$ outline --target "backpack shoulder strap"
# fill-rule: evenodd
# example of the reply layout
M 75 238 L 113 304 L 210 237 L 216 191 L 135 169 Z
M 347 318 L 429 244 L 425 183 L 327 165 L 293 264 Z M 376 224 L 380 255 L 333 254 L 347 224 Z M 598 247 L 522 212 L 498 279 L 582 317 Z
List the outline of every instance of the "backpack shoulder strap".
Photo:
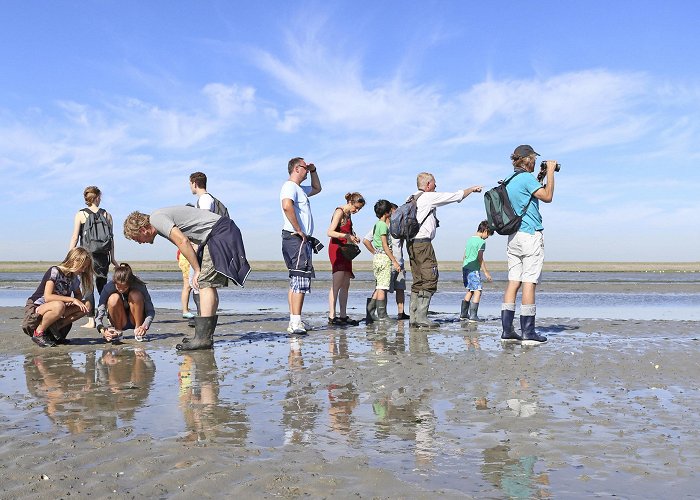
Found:
M 519 217 L 523 217 L 527 211 L 531 202 L 534 197 L 534 193 L 530 195 L 529 199 L 522 212 Z M 501 182 L 504 186 L 505 185 L 516 176 L 525 172 L 519 171 L 517 172 L 516 172 L 512 175 L 506 180 Z
M 509 177 L 505 180 L 499 182 L 499 184 L 507 185 L 513 178 L 522 173 L 525 173 L 521 171 L 517 171 L 519 172 L 515 172 Z

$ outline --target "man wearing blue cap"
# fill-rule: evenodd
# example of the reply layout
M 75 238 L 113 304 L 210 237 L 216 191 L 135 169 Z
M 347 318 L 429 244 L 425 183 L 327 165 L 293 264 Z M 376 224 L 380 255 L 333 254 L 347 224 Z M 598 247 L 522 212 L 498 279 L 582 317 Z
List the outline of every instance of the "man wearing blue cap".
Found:
M 510 202 L 516 214 L 520 214 L 524 212 L 519 230 L 508 237 L 507 253 L 508 267 L 508 283 L 504 296 L 501 313 L 503 331 L 501 337 L 503 341 L 520 341 L 524 344 L 534 345 L 546 342 L 547 338 L 536 333 L 535 328 L 536 307 L 535 302 L 535 290 L 542 270 L 544 259 L 544 246 L 542 218 L 539 209 L 539 200 L 549 204 L 553 198 L 555 182 L 554 173 L 558 163 L 553 160 L 546 160 L 546 184 L 540 184 L 533 174 L 538 153 L 529 145 L 520 145 L 514 151 L 511 158 L 515 174 L 507 184 L 506 188 Z M 522 336 L 517 334 L 513 327 L 516 296 L 522 284 L 522 289 L 520 321 Z

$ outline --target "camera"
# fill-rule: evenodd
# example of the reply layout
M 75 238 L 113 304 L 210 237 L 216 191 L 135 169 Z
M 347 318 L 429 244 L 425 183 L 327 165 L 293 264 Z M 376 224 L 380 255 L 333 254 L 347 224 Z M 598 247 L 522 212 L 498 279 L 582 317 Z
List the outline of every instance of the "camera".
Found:
M 537 179 L 541 184 L 546 176 L 547 170 L 547 163 L 546 161 L 542 161 L 540 165 L 540 170 L 537 176 Z M 561 167 L 561 164 L 557 163 L 554 170 L 555 172 L 559 172 Z

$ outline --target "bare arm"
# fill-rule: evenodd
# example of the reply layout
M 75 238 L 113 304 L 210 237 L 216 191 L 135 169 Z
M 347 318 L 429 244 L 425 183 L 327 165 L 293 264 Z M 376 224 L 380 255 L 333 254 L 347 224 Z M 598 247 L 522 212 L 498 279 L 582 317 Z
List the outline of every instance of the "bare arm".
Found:
M 472 187 L 465 189 L 464 190 L 464 198 L 465 198 L 474 192 L 481 192 L 482 190 L 482 186 L 472 186 Z
M 313 196 L 321 192 L 322 189 L 320 180 L 318 175 L 317 170 L 314 164 L 308 164 L 309 172 L 311 176 L 311 185 L 312 189 L 308 196 Z
M 547 160 L 546 162 L 547 166 L 546 183 L 543 188 L 539 189 L 533 193 L 534 197 L 546 203 L 550 203 L 553 198 L 555 182 L 554 177 L 554 170 L 556 166 L 557 162 L 554 160 Z
M 114 235 L 113 226 L 113 220 L 110 214 L 106 212 L 106 218 L 108 222 L 110 227 L 110 231 L 112 232 L 112 239 L 110 249 L 110 257 L 112 265 L 116 268 L 118 265 L 114 255 L 114 238 L 113 233 Z
M 343 215 L 343 209 L 337 208 L 334 212 L 330 225 L 327 231 L 327 235 L 332 238 L 350 239 L 353 236 L 349 233 L 343 233 L 336 230 L 339 227 L 341 219 Z
M 386 233 L 381 235 L 382 242 L 382 246 L 385 253 L 390 259 L 394 268 L 399 273 L 401 269 L 398 262 L 394 256 L 392 251 L 388 243 L 388 239 Z
M 370 240 L 369 240 L 365 238 L 362 241 L 364 245 L 369 251 L 371 254 L 375 254 L 375 250 Z
M 484 251 L 480 250 L 478 254 L 478 260 L 480 264 L 480 268 L 483 273 L 485 274 L 487 281 L 491 282 L 492 278 L 486 266 L 485 260 L 483 259 L 483 255 Z
M 296 233 L 301 236 L 304 241 L 306 239 L 306 235 L 302 231 L 296 216 L 293 200 L 289 198 L 284 198 L 282 201 L 282 208 L 285 215 L 293 227 Z
M 62 302 L 67 305 L 73 305 L 79 307 L 79 309 L 85 312 L 88 310 L 87 305 L 78 297 L 65 296 L 54 293 L 55 289 L 55 283 L 49 279 L 46 283 L 44 291 L 44 298 L 45 302 L 57 301 Z M 76 295 L 80 294 L 76 291 Z
M 73 231 L 69 245 L 69 250 L 70 250 L 76 247 L 79 239 L 80 227 L 83 222 L 83 211 L 78 211 L 74 218 L 74 224 Z

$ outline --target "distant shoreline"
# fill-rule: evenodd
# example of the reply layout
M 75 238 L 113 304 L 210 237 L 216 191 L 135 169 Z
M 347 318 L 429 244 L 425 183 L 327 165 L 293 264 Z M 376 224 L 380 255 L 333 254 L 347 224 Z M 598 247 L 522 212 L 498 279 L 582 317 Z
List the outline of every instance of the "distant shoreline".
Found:
M 544 263 L 544 271 L 553 272 L 700 272 L 700 262 L 600 262 L 557 261 Z M 50 266 L 56 263 L 52 261 L 0 261 L 0 272 L 39 272 L 44 271 Z M 129 261 L 135 272 L 180 272 L 177 263 L 173 261 Z M 284 261 L 250 261 L 253 271 L 285 271 Z M 444 271 L 460 271 L 462 262 L 457 261 L 440 261 L 440 269 Z M 354 261 L 354 269 L 358 271 L 372 271 L 372 262 L 366 260 Z M 487 261 L 489 269 L 495 271 L 507 271 L 506 261 Z M 317 271 L 331 271 L 330 261 L 320 260 L 314 264 Z

